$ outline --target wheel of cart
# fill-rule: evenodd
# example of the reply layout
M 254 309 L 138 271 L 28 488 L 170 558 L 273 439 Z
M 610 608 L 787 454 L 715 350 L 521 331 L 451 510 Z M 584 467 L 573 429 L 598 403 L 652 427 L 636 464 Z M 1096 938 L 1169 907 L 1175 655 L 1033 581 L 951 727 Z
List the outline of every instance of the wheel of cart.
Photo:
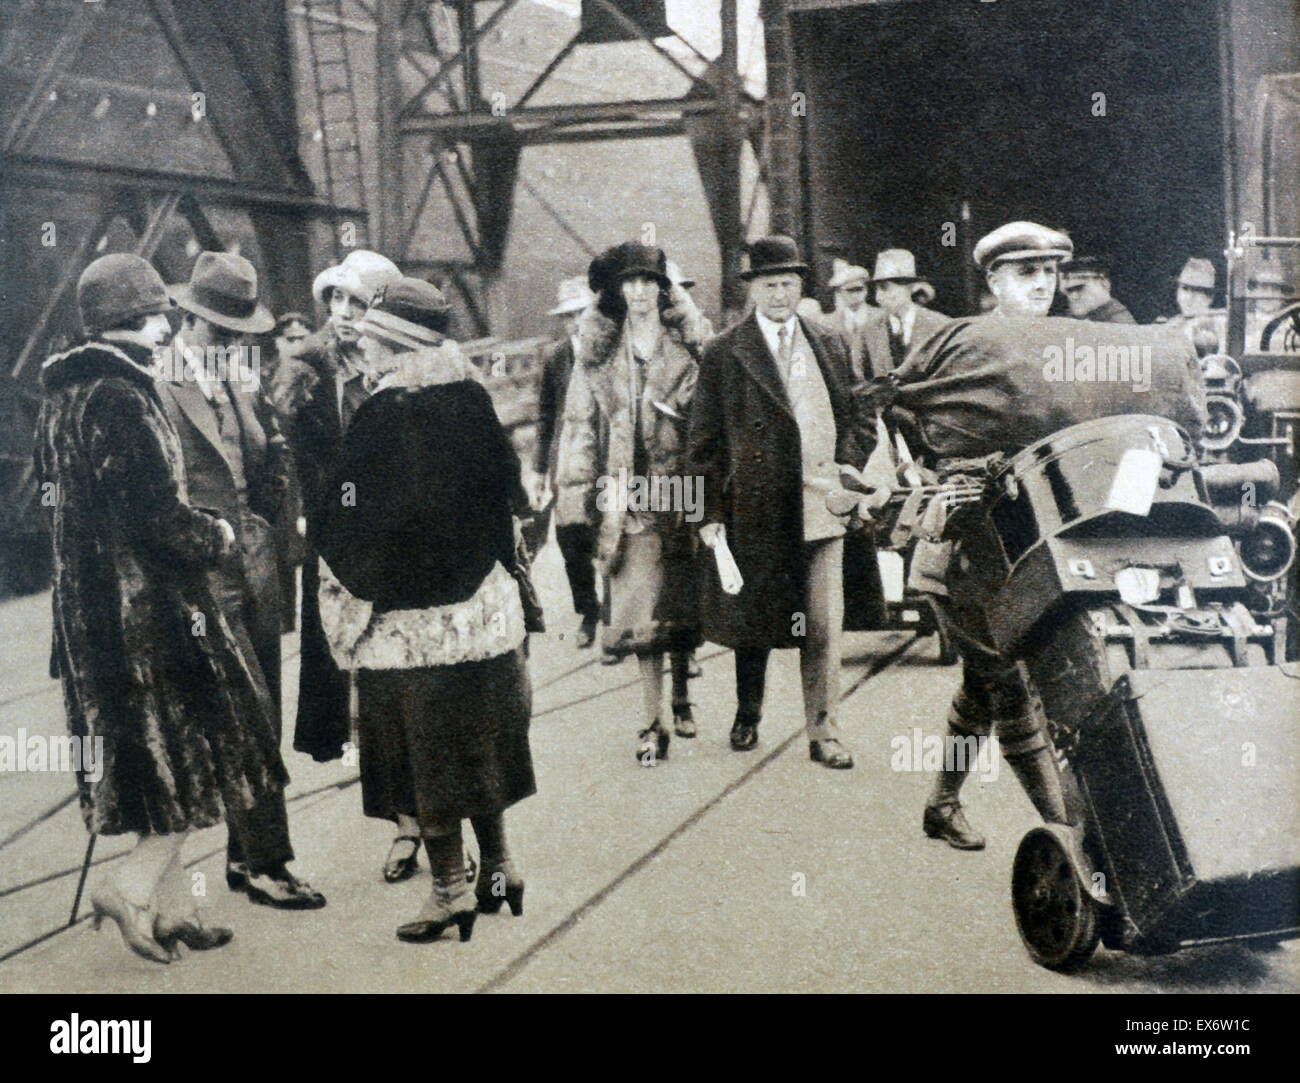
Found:
M 1071 835 L 1074 829 L 1060 825 L 1045 825 L 1029 831 L 1022 840 L 1014 859 L 1012 875 L 1012 901 L 1017 927 L 1023 943 L 1035 962 L 1047 968 L 1064 972 L 1076 971 L 1092 956 L 1101 938 L 1101 917 L 1088 885 L 1083 882 L 1071 851 Z

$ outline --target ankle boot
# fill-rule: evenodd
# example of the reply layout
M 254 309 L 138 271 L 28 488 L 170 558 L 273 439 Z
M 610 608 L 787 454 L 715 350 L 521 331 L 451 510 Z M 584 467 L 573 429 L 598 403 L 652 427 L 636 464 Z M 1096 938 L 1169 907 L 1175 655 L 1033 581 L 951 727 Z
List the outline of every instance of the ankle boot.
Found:
M 399 926 L 395 933 L 399 939 L 411 943 L 425 943 L 436 941 L 450 925 L 457 925 L 461 942 L 468 942 L 471 938 L 477 912 L 475 900 L 469 890 L 462 870 L 446 877 L 435 875 L 432 893 L 415 920 Z
M 1051 750 L 1046 747 L 1025 753 L 1004 754 L 1004 759 L 1012 769 L 1027 795 L 1043 820 L 1048 823 L 1066 824 L 1070 822 L 1060 775 Z

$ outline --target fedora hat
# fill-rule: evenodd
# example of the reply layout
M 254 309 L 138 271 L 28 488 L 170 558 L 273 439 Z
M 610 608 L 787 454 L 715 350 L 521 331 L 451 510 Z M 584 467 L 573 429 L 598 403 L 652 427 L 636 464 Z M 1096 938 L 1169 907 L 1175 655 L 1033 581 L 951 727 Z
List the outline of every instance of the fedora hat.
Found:
M 846 260 L 836 257 L 832 263 L 832 274 L 827 284 L 827 288 L 834 290 L 858 283 L 865 284 L 871 279 L 867 269 L 861 266 L 849 264 Z
M 1216 269 L 1211 260 L 1199 257 L 1190 257 L 1185 263 L 1175 281 L 1177 285 L 1204 292 L 1213 293 L 1216 287 Z
M 1073 243 L 1067 234 L 1033 222 L 1015 221 L 997 228 L 985 236 L 976 244 L 973 254 L 974 261 L 981 270 L 988 272 L 1001 262 L 1032 259 L 1053 258 L 1067 260 L 1073 257 Z
M 378 253 L 368 250 L 357 249 L 349 253 L 342 262 L 319 273 L 314 280 L 312 290 L 314 297 L 318 303 L 325 303 L 326 293 L 331 288 L 339 289 L 368 305 L 376 292 L 385 285 L 402 277 L 400 269 L 392 261 Z
M 148 261 L 134 254 L 116 253 L 98 258 L 88 265 L 79 278 L 76 290 L 78 308 L 85 333 L 90 336 L 129 321 L 137 317 L 166 312 L 173 307 L 166 287 L 158 273 Z
M 204 251 L 199 254 L 189 282 L 168 287 L 171 298 L 178 307 L 231 331 L 250 333 L 262 333 L 274 329 L 275 321 L 269 310 L 257 300 L 257 273 L 252 263 L 238 254 L 220 251 Z
M 740 277 L 747 281 L 761 276 L 790 273 L 806 276 L 809 268 L 800 258 L 797 246 L 793 239 L 784 235 L 773 235 L 754 241 L 749 247 L 749 268 L 741 273 Z
M 908 284 L 914 284 L 917 288 L 912 291 L 913 300 L 922 299 L 920 303 L 927 304 L 935 298 L 935 292 L 931 284 L 917 274 L 915 256 L 911 251 L 902 249 L 886 249 L 877 254 L 872 280 L 876 283 L 892 281 Z
M 673 261 L 668 260 L 666 264 L 666 272 L 671 282 L 683 289 L 688 290 L 695 286 L 696 280 L 689 276 L 683 273 L 679 265 Z
M 557 305 L 549 311 L 548 315 L 565 315 L 580 311 L 588 307 L 594 298 L 585 277 L 578 276 L 565 279 L 560 282 L 557 293 Z

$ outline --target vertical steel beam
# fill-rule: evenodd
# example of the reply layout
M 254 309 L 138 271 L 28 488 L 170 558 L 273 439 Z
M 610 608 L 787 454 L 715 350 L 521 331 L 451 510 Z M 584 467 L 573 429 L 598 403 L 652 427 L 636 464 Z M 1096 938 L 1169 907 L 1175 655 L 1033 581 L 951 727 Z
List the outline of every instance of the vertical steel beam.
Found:
M 402 19 L 401 0 L 375 0 L 377 89 L 377 136 L 379 169 L 377 205 L 378 219 L 375 235 L 378 249 L 385 254 L 397 254 L 403 247 L 403 222 L 405 205 L 404 150 L 399 121 L 403 102 L 399 66 L 401 53 Z

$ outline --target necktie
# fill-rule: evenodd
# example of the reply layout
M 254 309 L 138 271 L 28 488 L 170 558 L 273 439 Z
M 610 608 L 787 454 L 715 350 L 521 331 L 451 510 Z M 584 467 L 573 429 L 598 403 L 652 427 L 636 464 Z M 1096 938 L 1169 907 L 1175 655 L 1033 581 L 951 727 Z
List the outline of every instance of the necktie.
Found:
M 895 368 L 901 363 L 906 354 L 906 347 L 903 340 L 901 321 L 891 315 L 889 323 L 889 339 L 892 363 Z
M 778 360 L 782 378 L 788 381 L 790 369 L 791 349 L 790 333 L 787 325 L 783 324 L 778 328 Z

